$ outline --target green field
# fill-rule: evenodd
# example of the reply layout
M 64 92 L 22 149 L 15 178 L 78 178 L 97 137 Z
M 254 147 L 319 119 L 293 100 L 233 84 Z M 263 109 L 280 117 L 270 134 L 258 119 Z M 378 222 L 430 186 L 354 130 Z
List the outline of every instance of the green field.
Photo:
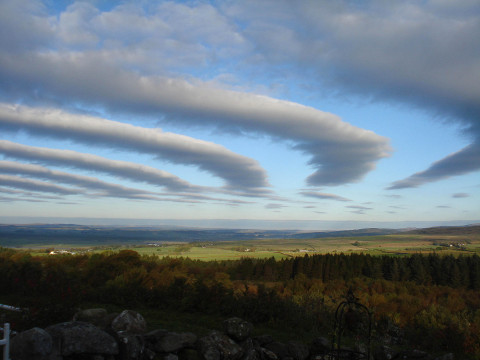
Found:
M 406 234 L 325 238 L 309 239 L 272 239 L 206 242 L 194 242 L 190 243 L 180 242 L 159 242 L 154 245 L 141 244 L 98 246 L 64 246 L 57 244 L 39 247 L 31 248 L 32 255 L 47 254 L 46 248 L 58 250 L 62 249 L 78 253 L 86 252 L 91 253 L 106 251 L 116 251 L 122 249 L 132 249 L 143 255 L 154 255 L 160 257 L 186 257 L 197 260 L 236 260 L 244 257 L 261 258 L 268 258 L 273 257 L 277 259 L 308 254 L 343 253 L 362 253 L 374 255 L 405 255 L 415 253 L 428 253 L 433 252 L 458 256 L 465 255 L 480 254 L 480 234 L 476 233 L 444 234 Z

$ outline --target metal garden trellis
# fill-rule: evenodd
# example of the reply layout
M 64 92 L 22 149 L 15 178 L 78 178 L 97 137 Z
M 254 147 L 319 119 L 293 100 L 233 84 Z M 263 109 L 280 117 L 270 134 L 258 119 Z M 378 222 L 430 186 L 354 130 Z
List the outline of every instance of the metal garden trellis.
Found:
M 332 349 L 328 355 L 329 359 L 361 359 L 370 360 L 370 352 L 372 325 L 372 313 L 365 305 L 361 304 L 355 296 L 351 287 L 347 293 L 345 301 L 340 303 L 336 310 L 335 317 L 335 322 L 332 345 Z M 346 335 L 350 335 L 357 348 L 353 349 L 342 347 L 342 338 Z

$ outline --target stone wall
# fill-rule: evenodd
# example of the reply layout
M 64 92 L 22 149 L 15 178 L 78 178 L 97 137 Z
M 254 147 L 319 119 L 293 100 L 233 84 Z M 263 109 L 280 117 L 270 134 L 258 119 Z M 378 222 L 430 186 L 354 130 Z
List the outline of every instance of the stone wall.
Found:
M 335 358 L 328 340 L 321 337 L 316 339 L 309 344 L 295 341 L 280 342 L 268 335 L 252 336 L 253 325 L 236 317 L 225 320 L 222 331 L 211 331 L 208 335 L 200 337 L 190 332 L 171 332 L 162 328 L 148 332 L 146 321 L 138 312 L 126 310 L 119 314 L 108 314 L 105 309 L 89 309 L 77 313 L 72 321 L 53 325 L 44 329 L 34 328 L 20 333 L 11 339 L 11 360 L 196 360 L 325 360 Z M 453 360 L 452 354 L 434 358 L 423 352 L 414 350 L 397 352 L 383 345 L 373 352 L 374 360 L 402 359 Z

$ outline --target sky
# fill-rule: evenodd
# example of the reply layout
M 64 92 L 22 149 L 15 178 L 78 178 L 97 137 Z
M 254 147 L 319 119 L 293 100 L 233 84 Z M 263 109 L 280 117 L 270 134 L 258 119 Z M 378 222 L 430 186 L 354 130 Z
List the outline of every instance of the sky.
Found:
M 0 0 L 0 219 L 9 217 L 48 218 L 99 218 L 192 220 L 198 225 L 213 219 L 269 221 L 368 222 L 456 221 L 479 222 L 480 216 L 480 0 L 374 1 L 294 1 L 285 0 L 199 1 L 72 1 Z

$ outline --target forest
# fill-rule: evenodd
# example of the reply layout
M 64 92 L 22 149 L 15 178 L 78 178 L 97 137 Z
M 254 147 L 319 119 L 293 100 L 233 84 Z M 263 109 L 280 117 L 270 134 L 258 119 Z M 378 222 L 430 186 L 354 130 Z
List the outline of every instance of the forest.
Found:
M 207 261 L 142 255 L 132 250 L 106 251 L 102 253 L 75 255 L 35 256 L 20 250 L 0 248 L 0 302 L 28 309 L 28 318 L 18 319 L 12 324 L 17 330 L 34 326 L 41 326 L 70 319 L 76 310 L 85 306 L 111 304 L 129 308 L 147 308 L 215 316 L 237 316 L 257 324 L 290 329 L 294 333 L 322 334 L 327 337 L 331 333 L 335 310 L 350 288 L 362 303 L 374 313 L 374 330 L 377 337 L 393 333 L 402 334 L 397 346 L 408 346 L 439 353 L 452 352 L 460 358 L 480 359 L 480 259 L 479 255 L 465 256 L 440 255 L 435 253 L 398 256 L 374 256 L 359 253 L 341 254 L 306 255 L 278 260 L 246 258 L 226 261 Z

